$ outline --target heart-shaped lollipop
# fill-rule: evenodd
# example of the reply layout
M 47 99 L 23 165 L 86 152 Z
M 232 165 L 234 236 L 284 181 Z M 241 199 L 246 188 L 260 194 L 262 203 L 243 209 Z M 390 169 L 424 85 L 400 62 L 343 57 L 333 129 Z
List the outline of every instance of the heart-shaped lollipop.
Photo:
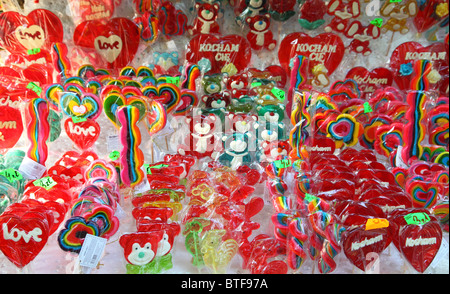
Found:
M 62 42 L 63 40 L 63 26 L 59 18 L 53 13 L 44 9 L 37 9 L 32 11 L 26 16 L 14 11 L 8 11 L 1 14 L 0 19 L 0 45 L 12 53 L 27 54 L 29 50 L 38 49 L 45 50 L 49 52 L 53 43 Z
M 99 20 L 87 21 L 82 23 L 75 28 L 73 37 L 75 45 L 79 46 L 88 53 L 93 53 L 101 57 L 108 68 L 122 68 L 126 66 L 133 60 L 138 48 L 140 39 L 139 30 L 135 23 L 128 19 L 119 17 L 120 18 L 114 18 L 106 22 Z M 95 64 L 96 67 L 103 66 L 100 64 Z

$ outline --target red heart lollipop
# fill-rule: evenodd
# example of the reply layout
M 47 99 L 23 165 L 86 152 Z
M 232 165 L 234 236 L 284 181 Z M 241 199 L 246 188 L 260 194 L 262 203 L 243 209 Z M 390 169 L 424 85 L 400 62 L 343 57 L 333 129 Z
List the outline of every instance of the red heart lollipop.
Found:
M 14 147 L 17 142 L 20 138 L 22 134 L 23 130 L 22 118 L 20 110 L 16 108 L 2 105 L 0 108 L 0 149 L 5 148 L 10 148 Z M 6 102 L 14 104 L 10 97 L 6 98 L 4 97 L 0 99 L 0 100 L 6 104 Z
M 211 69 L 210 73 L 221 72 L 225 66 L 233 64 L 239 72 L 245 69 L 250 62 L 252 54 L 250 45 L 246 39 L 238 35 L 229 35 L 222 37 L 217 37 L 213 35 L 198 35 L 192 38 L 187 47 L 186 60 L 191 63 L 198 64 L 199 61 L 205 58 L 211 62 Z
M 92 119 L 88 119 L 85 121 L 74 123 L 73 118 L 68 118 L 65 122 L 64 126 L 67 134 L 69 138 L 73 141 L 76 146 L 82 150 L 86 150 L 93 146 L 97 140 L 100 134 L 101 129 L 99 125 L 96 121 Z
M 304 33 L 292 33 L 284 38 L 281 43 L 278 55 L 281 66 L 289 73 L 291 72 L 290 65 L 291 59 L 299 55 L 302 55 L 307 57 L 309 61 L 309 73 L 311 73 L 315 66 L 322 64 L 327 68 L 327 75 L 331 75 L 339 65 L 345 53 L 345 47 L 340 37 L 337 35 L 330 33 L 326 33 L 313 37 L 310 36 Z
M 0 249 L 8 259 L 18 267 L 23 268 L 36 257 L 46 244 L 48 237 L 48 226 L 47 221 L 37 218 L 35 213 L 25 214 L 20 217 L 12 215 L 5 215 L 0 217 Z
M 52 45 L 54 43 L 63 41 L 63 27 L 61 22 L 55 14 L 45 9 L 37 9 L 30 12 L 26 17 L 17 12 L 10 11 L 2 13 L 0 17 L 0 45 L 12 53 L 27 54 L 28 50 L 37 49 L 45 50 L 49 52 Z
M 449 84 L 449 75 L 448 71 L 449 67 L 449 54 L 448 56 L 449 49 L 448 44 L 438 42 L 424 48 L 419 42 L 405 42 L 397 47 L 393 52 L 390 61 L 390 66 L 394 74 L 394 80 L 399 88 L 404 91 L 410 89 L 411 80 L 414 76 L 414 72 L 404 70 L 403 68 L 410 62 L 412 66 L 416 60 L 429 60 L 432 64 L 432 68 L 436 70 L 441 76 L 440 80 L 436 83 L 430 85 L 430 89 L 435 89 L 439 91 L 441 95 L 445 95 Z
M 410 264 L 419 272 L 423 273 L 431 263 L 439 250 L 442 240 L 442 230 L 438 222 L 434 221 L 430 221 L 422 225 L 408 225 L 399 230 L 399 243 L 401 251 Z
M 344 233 L 343 240 L 343 249 L 346 256 L 350 261 L 350 262 L 363 271 L 367 270 L 370 260 L 370 253 L 380 254 L 388 247 L 391 242 L 391 239 L 386 228 L 382 228 L 371 230 L 366 230 L 363 225 L 349 230 Z
M 93 53 L 102 58 L 108 68 L 122 68 L 128 65 L 133 59 L 138 49 L 140 38 L 138 27 L 131 20 L 124 18 L 113 18 L 107 22 L 97 21 L 88 21 L 80 24 L 75 29 L 73 37 L 75 45 L 79 46 L 88 53 Z M 101 67 L 102 65 L 95 64 L 94 67 Z
M 391 70 L 382 67 L 376 68 L 370 71 L 363 67 L 358 66 L 353 68 L 347 72 L 346 79 L 351 79 L 357 82 L 359 88 L 362 92 L 364 96 L 372 93 L 379 88 L 383 88 L 387 86 L 391 86 L 393 82 L 393 74 Z
M 83 1 L 69 0 L 69 6 L 71 10 L 73 17 L 75 23 L 78 24 L 84 21 L 90 20 L 105 19 L 109 19 L 113 15 L 114 11 L 114 5 L 115 1 L 111 0 L 87 0 Z

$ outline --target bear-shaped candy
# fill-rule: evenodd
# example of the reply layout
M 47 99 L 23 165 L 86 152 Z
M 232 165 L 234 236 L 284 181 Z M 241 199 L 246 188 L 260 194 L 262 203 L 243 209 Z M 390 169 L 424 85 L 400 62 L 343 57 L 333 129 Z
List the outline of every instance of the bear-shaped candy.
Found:
M 162 232 L 162 237 L 159 242 L 158 245 L 156 256 L 161 257 L 166 256 L 171 253 L 174 244 L 175 238 L 180 233 L 181 229 L 180 225 L 176 222 L 168 223 L 161 221 L 154 221 L 150 224 L 148 224 L 144 227 L 139 229 L 140 231 L 145 230 L 145 232 L 152 232 L 156 231 L 158 232 Z
M 257 137 L 259 142 L 271 142 L 279 140 L 284 140 L 286 136 L 286 127 L 284 123 L 282 122 L 269 122 L 264 119 L 260 119 L 255 125 L 257 132 L 258 137 Z
M 240 73 L 242 74 L 236 74 L 226 78 L 226 87 L 227 89 L 230 93 L 232 98 L 240 99 L 243 96 L 249 95 L 249 78 L 248 74 L 244 73 Z
M 190 131 L 185 140 L 185 143 L 178 146 L 178 153 L 181 155 L 191 155 L 197 158 L 211 157 L 216 151 L 220 151 L 221 141 L 215 137 L 219 135 L 217 129 L 218 120 L 216 116 L 212 114 L 208 115 L 197 115 L 186 118 L 186 122 L 189 126 Z
M 188 32 L 192 35 L 203 34 L 218 34 L 220 30 L 219 24 L 216 21 L 218 17 L 220 8 L 219 4 L 201 3 L 196 3 L 195 7 L 197 10 L 197 16 L 194 21 L 193 25 L 188 28 Z
M 153 261 L 156 256 L 158 249 L 158 245 L 163 236 L 163 232 L 153 231 L 151 232 L 137 232 L 125 234 L 120 237 L 119 242 L 124 250 L 124 256 L 128 263 L 134 265 L 139 266 L 143 266 Z
M 223 92 L 225 93 L 218 93 L 207 95 L 202 96 L 202 100 L 205 104 L 206 109 L 207 108 L 218 109 L 223 109 L 227 108 L 231 101 L 230 96 L 229 98 L 228 92 Z
M 203 90 L 205 95 L 214 94 L 222 92 L 223 86 L 222 84 L 223 80 L 223 76 L 220 74 L 214 74 L 212 75 L 205 75 L 202 80 L 202 84 Z
M 248 17 L 252 17 L 257 15 L 266 13 L 267 11 L 268 4 L 266 0 L 245 0 L 245 9 L 241 10 L 242 12 L 236 17 L 236 21 L 238 25 L 242 25 Z M 235 13 L 237 12 L 235 9 Z
M 227 133 L 241 133 L 243 134 L 249 132 L 253 134 L 257 133 L 256 132 L 256 123 L 258 119 L 259 118 L 255 115 L 248 114 L 244 113 L 232 113 L 228 114 L 227 119 L 228 120 L 226 124 L 229 128 L 226 132 Z
M 253 139 L 250 133 L 246 132 L 248 133 L 243 134 L 239 133 L 234 133 L 230 135 L 222 137 L 224 144 L 224 150 L 222 154 L 218 157 L 218 160 L 222 165 L 230 167 L 233 169 L 237 169 L 239 167 L 244 165 L 249 166 L 252 162 L 253 158 L 254 150 L 250 145 L 251 144 L 250 140 Z
M 270 51 L 276 47 L 276 42 L 273 35 L 272 31 L 269 29 L 270 25 L 270 14 L 265 14 L 263 15 L 258 15 L 251 17 L 247 18 L 246 21 L 249 26 L 250 30 L 247 35 L 247 38 L 249 41 L 253 50 L 257 50 L 266 49 Z
M 282 104 L 278 104 L 276 105 L 257 106 L 257 113 L 260 121 L 264 120 L 271 123 L 278 123 L 283 121 L 285 116 L 285 106 Z
M 288 155 L 290 151 L 290 146 L 288 141 L 274 141 L 272 142 L 263 142 L 261 146 L 263 152 L 259 158 L 260 163 L 261 162 L 268 162 L 270 163 L 280 158 Z

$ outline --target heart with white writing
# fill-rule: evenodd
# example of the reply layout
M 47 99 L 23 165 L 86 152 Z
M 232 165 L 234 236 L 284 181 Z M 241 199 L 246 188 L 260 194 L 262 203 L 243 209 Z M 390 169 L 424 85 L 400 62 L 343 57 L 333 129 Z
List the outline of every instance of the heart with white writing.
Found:
M 0 17 L 0 46 L 12 53 L 25 54 L 31 49 L 37 49 L 45 50 L 49 52 L 53 43 L 59 42 L 63 42 L 63 26 L 59 18 L 53 13 L 44 9 L 37 9 L 32 11 L 26 16 L 14 11 L 3 12 Z
M 81 1 L 77 0 L 69 0 L 69 6 L 75 22 L 77 24 L 84 21 L 100 19 L 109 19 L 113 15 L 115 7 L 114 6 L 114 0 L 85 0 Z
M 346 230 L 343 236 L 343 247 L 344 253 L 348 260 L 358 268 L 364 271 L 368 270 L 371 266 L 371 258 L 378 258 L 381 253 L 388 247 L 391 242 L 391 239 L 386 228 L 381 228 L 370 230 L 365 230 L 364 226 L 359 226 L 354 228 Z
M 393 81 L 393 74 L 391 70 L 382 67 L 376 68 L 370 71 L 363 67 L 359 66 L 351 69 L 347 72 L 346 79 L 351 79 L 357 82 L 358 86 L 361 91 L 363 95 L 362 97 L 366 97 L 366 95 L 373 93 L 376 89 L 387 87 L 392 85 Z
M 19 217 L 13 214 L 9 214 L 0 216 L 0 249 L 7 258 L 18 267 L 22 268 L 31 262 L 38 255 L 45 245 L 48 239 L 48 234 L 49 228 L 46 220 L 37 218 L 35 213 L 25 213 Z
M 331 33 L 326 33 L 313 37 L 310 36 L 304 33 L 296 32 L 288 35 L 282 40 L 278 54 L 280 64 L 284 68 L 286 72 L 291 73 L 291 59 L 300 55 L 307 57 L 309 62 L 309 72 L 310 74 L 316 65 L 324 65 L 327 70 L 327 76 L 331 75 L 337 68 L 341 62 L 345 53 L 345 47 L 342 40 L 338 35 Z
M 23 130 L 23 126 L 21 113 L 19 109 L 14 107 L 7 106 L 1 105 L 0 108 L 0 149 L 7 148 L 13 148 L 20 138 L 22 134 Z M 6 98 L 1 98 L 0 103 L 5 99 Z
M 200 34 L 191 39 L 187 47 L 186 56 L 186 60 L 191 63 L 198 64 L 198 62 L 204 58 L 210 61 L 211 65 L 211 69 L 209 73 L 220 73 L 226 67 L 234 65 L 238 72 L 245 70 L 250 62 L 252 54 L 251 48 L 249 42 L 244 37 L 237 35 L 229 35 L 218 38 L 216 35 Z
M 437 42 L 427 47 L 423 47 L 419 42 L 406 42 L 399 45 L 393 52 L 390 59 L 390 66 L 394 74 L 394 79 L 399 89 L 404 91 L 410 89 L 412 79 L 414 78 L 414 70 L 412 70 L 415 61 L 420 60 L 429 60 L 432 64 L 432 69 L 437 71 L 440 76 L 439 80 L 435 83 L 430 83 L 430 90 L 434 89 L 439 91 L 441 95 L 446 95 L 449 84 L 449 49 L 448 44 L 441 42 Z M 403 68 L 410 63 L 412 65 L 411 70 L 405 70 Z
M 71 117 L 65 120 L 64 126 L 67 135 L 77 147 L 84 151 L 92 147 L 97 140 L 100 134 L 101 130 L 100 126 L 96 121 L 92 119 L 88 119 L 84 121 L 75 123 Z
M 400 250 L 408 261 L 418 272 L 423 273 L 429 266 L 434 259 L 441 246 L 442 238 L 442 230 L 438 221 L 431 221 L 421 225 L 417 225 L 413 224 L 402 227 L 399 231 L 399 242 Z
M 101 57 L 105 62 L 105 64 L 92 64 L 96 68 L 106 66 L 109 68 L 122 68 L 131 63 L 138 49 L 140 39 L 139 30 L 136 24 L 127 18 L 117 17 L 106 22 L 99 20 L 87 21 L 80 24 L 75 29 L 73 37 L 75 45 L 79 46 L 87 53 L 95 53 Z

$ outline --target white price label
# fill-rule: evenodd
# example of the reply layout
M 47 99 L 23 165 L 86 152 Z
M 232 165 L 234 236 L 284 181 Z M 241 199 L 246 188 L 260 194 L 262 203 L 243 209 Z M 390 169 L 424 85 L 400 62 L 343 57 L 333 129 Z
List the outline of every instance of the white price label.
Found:
M 92 268 L 96 267 L 103 253 L 104 249 L 106 245 L 107 239 L 99 237 L 89 234 L 87 234 L 85 238 L 79 255 L 80 265 L 86 267 Z
M 47 168 L 33 160 L 28 157 L 24 157 L 24 158 L 19 168 L 19 172 L 27 179 L 32 179 L 32 180 L 41 178 L 45 172 Z
M 107 139 L 107 148 L 109 153 L 114 151 L 117 150 L 122 150 L 122 146 L 119 139 L 119 135 L 109 135 Z

